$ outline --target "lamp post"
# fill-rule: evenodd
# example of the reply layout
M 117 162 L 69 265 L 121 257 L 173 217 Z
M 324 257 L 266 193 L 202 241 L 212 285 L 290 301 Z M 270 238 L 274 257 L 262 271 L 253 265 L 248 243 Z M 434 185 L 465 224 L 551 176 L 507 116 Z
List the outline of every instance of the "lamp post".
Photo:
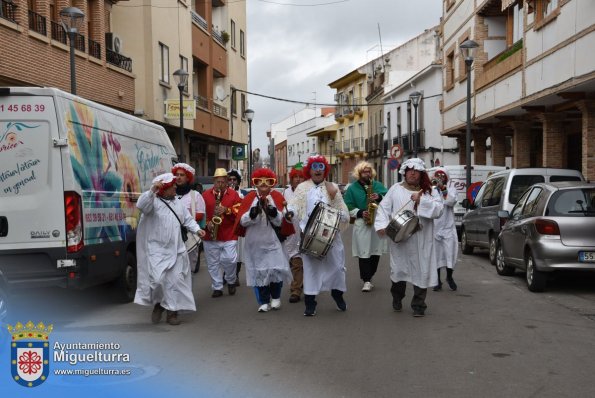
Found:
M 68 7 L 61 10 L 59 14 L 61 19 L 63 28 L 68 35 L 70 43 L 70 70 L 71 90 L 71 94 L 76 95 L 76 86 L 75 63 L 75 44 L 76 36 L 85 16 L 85 14 L 79 9 L 75 7 Z
M 254 111 L 251 109 L 246 109 L 244 113 L 245 116 L 249 124 L 249 146 L 248 157 L 249 155 L 248 162 L 248 187 L 251 187 L 252 183 L 251 181 L 252 169 L 252 128 L 251 128 L 253 117 L 254 119 Z
M 184 162 L 184 153 L 183 149 L 184 135 L 184 118 L 183 112 L 184 108 L 183 103 L 183 93 L 186 86 L 189 74 L 188 72 L 182 69 L 179 69 L 173 72 L 174 79 L 179 90 L 179 110 L 180 114 L 179 141 L 179 149 L 178 162 Z
M 471 69 L 474 59 L 474 51 L 479 45 L 475 41 L 469 40 L 465 40 L 460 46 L 461 53 L 465 61 L 467 78 L 467 98 L 466 102 L 467 106 L 466 123 L 466 188 L 468 189 L 471 184 L 471 74 L 470 76 Z
M 333 165 L 332 158 L 334 149 L 334 145 L 335 143 L 333 139 L 331 137 L 327 142 L 327 143 L 330 147 L 330 167 L 329 178 L 332 183 L 333 181 L 333 172 L 332 174 L 333 169 Z
M 414 107 L 414 128 L 413 143 L 412 141 L 413 147 L 413 157 L 415 158 L 417 157 L 418 141 L 418 137 L 417 139 L 418 133 L 418 106 L 420 101 L 422 97 L 422 93 L 418 91 L 414 91 L 409 95 L 411 102 Z

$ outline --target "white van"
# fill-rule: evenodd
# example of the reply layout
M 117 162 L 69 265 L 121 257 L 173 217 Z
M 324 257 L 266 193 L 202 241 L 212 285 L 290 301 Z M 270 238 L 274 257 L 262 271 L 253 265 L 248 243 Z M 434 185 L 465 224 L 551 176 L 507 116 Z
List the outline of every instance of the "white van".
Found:
M 458 234 L 460 234 L 461 223 L 466 210 L 462 205 L 462 201 L 467 197 L 466 170 L 466 165 L 446 165 L 448 166 L 443 166 L 448 172 L 450 180 L 453 181 L 457 190 L 457 202 L 454 207 L 455 222 Z M 471 184 L 479 186 L 490 176 L 496 172 L 508 169 L 502 166 L 472 165 L 471 176 Z M 428 169 L 428 173 L 431 179 L 437 167 Z
M 117 280 L 123 300 L 132 300 L 136 287 L 135 237 L 139 214 L 135 204 L 139 194 L 148 189 L 154 176 L 169 171 L 176 156 L 175 151 L 163 127 L 53 88 L 2 87 L 0 91 L 0 288 L 32 287 L 54 285 L 79 288 Z

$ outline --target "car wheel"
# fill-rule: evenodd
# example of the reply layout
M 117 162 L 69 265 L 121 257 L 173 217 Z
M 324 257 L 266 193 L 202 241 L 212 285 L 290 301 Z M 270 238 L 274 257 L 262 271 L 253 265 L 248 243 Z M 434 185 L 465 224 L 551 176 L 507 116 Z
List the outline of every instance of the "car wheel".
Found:
M 465 229 L 462 229 L 461 236 L 461 241 L 462 253 L 468 255 L 473 253 L 473 246 L 469 246 L 467 240 L 467 235 Z
M 496 264 L 496 260 L 497 254 L 496 255 L 497 247 L 497 240 L 493 233 L 491 233 L 489 239 L 489 259 L 491 264 L 494 265 Z
M 498 242 L 496 252 L 496 270 L 499 275 L 504 276 L 512 276 L 515 272 L 515 268 L 511 266 L 506 265 L 504 258 L 503 251 L 501 243 Z
M 534 257 L 533 259 L 532 253 L 529 252 L 526 259 L 526 278 L 528 289 L 533 292 L 543 292 L 546 286 L 547 276 L 544 272 L 538 271 L 535 266 Z
M 120 301 L 125 302 L 129 302 L 133 301 L 136 292 L 137 284 L 137 271 L 136 260 L 135 255 L 128 251 L 126 259 L 126 265 L 124 269 L 117 282 L 116 286 Z

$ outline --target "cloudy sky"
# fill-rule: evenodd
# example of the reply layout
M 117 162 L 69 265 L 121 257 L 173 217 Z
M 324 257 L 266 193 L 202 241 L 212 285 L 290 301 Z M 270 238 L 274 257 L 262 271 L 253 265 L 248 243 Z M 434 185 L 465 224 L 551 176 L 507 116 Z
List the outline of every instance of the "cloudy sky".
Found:
M 324 104 L 334 104 L 334 90 L 329 89 L 328 84 L 381 55 L 380 36 L 384 53 L 438 24 L 442 11 L 442 0 L 247 0 L 247 17 L 248 91 L 259 94 L 293 100 Z M 254 148 L 261 148 L 261 153 L 266 150 L 266 131 L 270 130 L 270 125 L 284 119 L 295 111 L 303 109 L 305 105 L 295 104 L 248 95 L 248 106 L 256 112 L 252 127 Z

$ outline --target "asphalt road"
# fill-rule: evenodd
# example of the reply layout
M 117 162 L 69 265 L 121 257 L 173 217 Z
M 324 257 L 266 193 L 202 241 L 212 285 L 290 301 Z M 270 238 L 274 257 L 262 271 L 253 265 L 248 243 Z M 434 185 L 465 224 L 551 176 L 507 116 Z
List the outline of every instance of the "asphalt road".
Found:
M 47 288 L 36 295 L 35 304 L 20 302 L 18 312 L 25 317 L 41 316 L 54 322 L 59 339 L 75 341 L 114 341 L 133 354 L 131 363 L 143 375 L 135 382 L 163 386 L 172 395 L 187 396 L 190 389 L 193 396 L 272 397 L 538 397 L 594 396 L 595 350 L 595 275 L 581 274 L 556 278 L 545 293 L 537 294 L 527 291 L 521 272 L 512 277 L 499 277 L 487 258 L 487 252 L 470 256 L 461 256 L 455 274 L 459 291 L 428 292 L 426 317 L 414 318 L 408 304 L 400 314 L 392 310 L 387 256 L 382 257 L 372 293 L 362 293 L 356 261 L 347 256 L 347 313 L 338 312 L 328 292 L 319 296 L 317 315 L 311 318 L 303 317 L 303 302 L 289 305 L 287 288 L 283 293 L 283 306 L 277 311 L 259 314 L 252 289 L 242 285 L 235 296 L 210 297 L 210 281 L 205 267 L 194 277 L 198 312 L 181 315 L 182 325 L 150 324 L 151 308 L 113 302 L 104 286 L 80 293 Z M 349 229 L 344 235 L 345 247 L 350 248 Z M 412 289 L 409 285 L 404 305 L 410 301 Z M 54 376 L 53 383 L 66 382 Z

